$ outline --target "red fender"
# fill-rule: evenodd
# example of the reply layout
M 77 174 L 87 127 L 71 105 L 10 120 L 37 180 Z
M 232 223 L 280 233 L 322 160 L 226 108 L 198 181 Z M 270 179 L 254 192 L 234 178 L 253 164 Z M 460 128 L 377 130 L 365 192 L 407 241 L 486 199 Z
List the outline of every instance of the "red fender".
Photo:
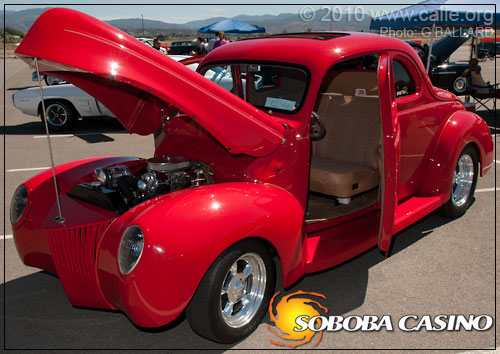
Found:
M 430 161 L 428 172 L 421 190 L 422 194 L 449 196 L 450 192 L 452 176 L 459 156 L 461 152 L 468 144 L 472 143 L 477 147 L 480 161 L 480 175 L 483 176 L 493 164 L 493 142 L 489 128 L 485 121 L 476 114 L 466 111 L 458 111 L 449 118 L 441 132 L 433 155 Z
M 48 169 L 27 180 L 24 184 L 28 190 L 28 200 L 24 215 L 13 227 L 14 242 L 20 257 L 26 265 L 43 269 L 56 274 L 45 231 L 45 223 L 51 209 L 55 209 L 56 197 L 52 174 L 52 170 Z M 138 159 L 130 157 L 103 157 L 101 158 L 90 158 L 69 162 L 55 167 L 60 195 L 64 195 L 65 191 L 79 179 L 92 172 L 98 167 L 126 163 Z M 69 222 L 75 221 L 78 211 L 67 208 L 62 200 L 63 208 L 63 214 L 67 217 Z M 88 218 L 86 222 L 92 222 Z
M 180 314 L 188 304 L 203 276 L 219 255 L 230 246 L 243 239 L 257 237 L 268 241 L 276 250 L 280 258 L 284 286 L 288 286 L 304 274 L 302 229 L 304 212 L 299 202 L 287 190 L 268 184 L 238 183 L 227 183 L 189 189 L 163 196 L 132 209 L 112 224 L 103 237 L 98 249 L 97 267 L 100 284 L 104 295 L 113 306 L 126 312 L 135 324 L 145 327 L 156 327 L 168 323 Z M 144 251 L 135 269 L 128 275 L 121 275 L 117 263 L 117 252 L 121 236 L 130 224 L 138 225 L 143 230 L 145 239 Z

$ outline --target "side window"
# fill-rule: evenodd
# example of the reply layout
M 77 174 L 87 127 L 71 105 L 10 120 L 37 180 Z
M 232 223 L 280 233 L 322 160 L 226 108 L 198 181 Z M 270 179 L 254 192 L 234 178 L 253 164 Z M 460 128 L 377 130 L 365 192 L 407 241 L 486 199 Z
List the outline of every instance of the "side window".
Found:
M 415 93 L 416 91 L 415 87 L 415 83 L 413 79 L 406 68 L 397 60 L 393 60 L 393 65 L 394 81 L 396 97 L 397 98 L 410 95 Z

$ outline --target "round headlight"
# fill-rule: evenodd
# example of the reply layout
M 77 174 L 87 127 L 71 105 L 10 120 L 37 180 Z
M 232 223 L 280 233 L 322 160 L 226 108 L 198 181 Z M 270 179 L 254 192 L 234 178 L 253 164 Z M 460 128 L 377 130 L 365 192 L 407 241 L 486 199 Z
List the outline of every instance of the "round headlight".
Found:
M 121 273 L 125 274 L 129 274 L 135 267 L 139 261 L 143 250 L 144 244 L 144 234 L 142 230 L 137 226 L 134 225 L 127 228 L 123 235 L 119 245 L 118 254 L 118 262 L 119 268 Z
M 28 194 L 27 188 L 23 185 L 16 190 L 14 194 L 12 199 L 10 213 L 11 223 L 14 224 L 19 221 L 24 211 L 27 204 Z

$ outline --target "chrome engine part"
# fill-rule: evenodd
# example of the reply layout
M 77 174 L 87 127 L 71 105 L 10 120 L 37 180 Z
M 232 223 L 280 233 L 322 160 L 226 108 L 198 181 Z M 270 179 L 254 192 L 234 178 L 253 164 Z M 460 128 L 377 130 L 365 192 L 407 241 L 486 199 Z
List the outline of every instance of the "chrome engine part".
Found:
M 94 181 L 76 186 L 69 194 L 73 197 L 90 202 L 114 211 L 123 212 L 138 204 L 161 195 L 191 187 L 198 187 L 214 183 L 212 169 L 205 162 L 188 160 L 182 157 L 155 157 L 147 160 L 147 168 L 133 175 L 127 166 L 115 166 L 96 169 L 94 173 Z

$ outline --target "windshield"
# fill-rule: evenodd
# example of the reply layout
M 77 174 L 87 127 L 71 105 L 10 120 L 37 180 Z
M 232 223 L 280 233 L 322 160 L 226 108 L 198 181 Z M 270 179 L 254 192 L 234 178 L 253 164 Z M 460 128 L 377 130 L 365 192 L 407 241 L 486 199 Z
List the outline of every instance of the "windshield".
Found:
M 297 112 L 300 108 L 304 100 L 308 82 L 308 75 L 306 71 L 299 68 L 273 64 L 255 64 L 247 63 L 243 64 L 231 63 L 233 64 L 211 65 L 205 67 L 201 70 L 201 74 L 208 79 L 214 82 L 258 108 L 267 111 L 276 111 L 290 114 Z

